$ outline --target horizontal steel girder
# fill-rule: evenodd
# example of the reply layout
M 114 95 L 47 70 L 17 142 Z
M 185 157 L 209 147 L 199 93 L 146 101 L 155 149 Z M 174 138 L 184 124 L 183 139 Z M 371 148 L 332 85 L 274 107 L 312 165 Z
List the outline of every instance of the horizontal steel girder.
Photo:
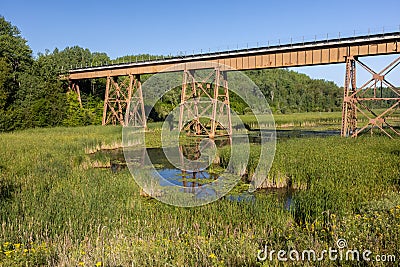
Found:
M 400 32 L 388 34 L 369 36 L 360 36 L 352 38 L 342 39 L 334 39 L 323 41 L 285 45 L 272 47 L 266 47 L 234 51 L 228 51 L 217 53 L 196 55 L 169 59 L 130 63 L 125 64 L 95 67 L 72 70 L 64 78 L 71 80 L 88 79 L 115 76 L 123 76 L 133 74 L 150 74 L 162 72 L 183 71 L 186 69 L 196 69 L 209 68 L 212 64 L 225 65 L 230 69 L 241 70 L 261 69 L 315 65 L 345 63 L 347 58 L 351 56 L 357 57 L 383 55 L 400 53 L 400 49 L 397 44 L 400 40 Z

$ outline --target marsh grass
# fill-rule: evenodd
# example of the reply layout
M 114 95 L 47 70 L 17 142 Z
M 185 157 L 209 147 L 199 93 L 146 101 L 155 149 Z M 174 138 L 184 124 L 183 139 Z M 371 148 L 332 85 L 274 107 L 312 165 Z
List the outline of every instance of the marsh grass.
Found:
M 239 116 L 246 128 L 252 130 L 272 128 L 274 126 L 278 129 L 294 129 L 333 130 L 340 130 L 341 126 L 342 118 L 341 112 L 307 112 L 305 113 L 279 114 L 273 114 L 274 124 L 272 124 L 270 115 L 258 115 L 259 121 L 257 122 L 256 118 L 251 114 Z M 392 126 L 399 127 L 400 112 L 394 112 L 388 119 L 388 120 Z M 357 122 L 363 124 L 369 120 L 359 112 Z M 384 112 L 384 109 L 375 109 L 376 114 L 380 114 Z M 373 116 L 366 112 L 369 116 L 373 117 Z
M 317 126 L 320 128 L 332 128 L 334 129 L 340 127 L 341 121 L 341 112 L 331 112 L 327 113 L 319 112 L 311 112 L 307 113 L 281 114 L 274 114 L 273 118 L 274 118 L 275 127 L 280 128 L 313 128 Z M 246 127 L 253 130 L 260 129 L 260 127 L 264 129 L 274 127 L 271 123 L 271 116 L 267 115 L 266 116 L 258 115 L 259 119 L 258 123 L 254 116 L 250 115 L 240 115 L 240 117 Z
M 195 208 L 180 208 L 166 205 L 153 199 L 141 197 L 139 189 L 127 169 L 114 173 L 105 169 L 91 168 L 91 157 L 85 153 L 91 148 L 106 147 L 121 143 L 121 127 L 91 127 L 35 129 L 0 135 L 1 150 L 0 157 L 0 266 L 181 266 L 248 266 L 263 265 L 256 260 L 257 251 L 267 243 L 275 249 L 294 247 L 301 249 L 319 249 L 333 245 L 337 238 L 345 238 L 355 246 L 368 246 L 372 251 L 391 252 L 399 257 L 398 234 L 400 200 L 398 190 L 400 173 L 399 140 L 390 140 L 384 137 L 362 137 L 357 139 L 327 138 L 309 138 L 290 140 L 278 143 L 275 160 L 268 179 L 290 179 L 292 184 L 304 189 L 294 196 L 294 209 L 290 211 L 285 210 L 281 201 L 275 194 L 258 194 L 254 202 L 235 202 L 223 199 L 208 205 Z M 321 265 L 337 265 L 342 263 L 323 261 Z M 24 255 L 23 249 L 35 248 Z M 263 263 L 275 265 L 277 261 Z M 390 227 L 384 227 L 386 221 Z M 20 244 L 18 250 L 14 244 Z

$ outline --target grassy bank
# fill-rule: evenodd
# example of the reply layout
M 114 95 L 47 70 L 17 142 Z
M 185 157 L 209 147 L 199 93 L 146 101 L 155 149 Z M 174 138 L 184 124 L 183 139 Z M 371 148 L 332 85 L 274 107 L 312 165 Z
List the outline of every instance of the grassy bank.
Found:
M 241 202 L 222 200 L 198 208 L 180 208 L 166 205 L 155 200 L 141 197 L 138 188 L 128 170 L 114 173 L 106 169 L 93 168 L 89 156 L 85 153 L 96 148 L 117 146 L 121 140 L 121 127 L 84 127 L 70 128 L 36 129 L 0 135 L 1 150 L 0 155 L 0 266 L 233 266 L 277 265 L 276 256 L 273 261 L 257 262 L 257 252 L 266 244 L 274 250 L 294 248 L 298 250 L 313 249 L 320 251 L 325 248 L 334 246 L 339 237 L 346 239 L 350 248 L 369 249 L 374 254 L 395 254 L 400 261 L 400 198 L 398 192 L 400 172 L 399 140 L 390 140 L 384 137 L 362 137 L 357 139 L 327 138 L 308 138 L 288 140 L 277 144 L 276 156 L 270 174 L 270 181 L 288 181 L 302 188 L 293 198 L 294 209 L 286 210 L 281 199 L 276 194 L 259 194 L 255 201 Z M 348 265 L 352 263 L 325 259 L 310 265 Z M 290 262 L 301 267 L 303 262 Z
M 341 112 L 331 112 L 327 113 L 321 112 L 310 112 L 308 113 L 284 114 L 275 114 L 274 116 L 275 126 L 278 128 L 300 128 L 321 127 L 329 129 L 339 129 L 341 122 Z M 251 129 L 258 129 L 259 127 L 257 122 L 252 115 L 240 115 L 241 119 L 246 126 Z M 265 120 L 261 114 L 259 124 L 264 128 L 268 128 L 271 126 L 269 124 L 271 119 L 270 116 L 265 116 Z
M 342 119 L 342 112 L 308 112 L 306 113 L 280 114 L 274 114 L 275 126 L 279 129 L 291 129 L 296 128 L 320 130 L 321 129 L 340 130 Z M 260 124 L 264 128 L 270 128 L 271 116 L 259 116 L 260 120 L 258 124 L 255 117 L 251 115 L 239 115 L 245 125 L 250 129 L 258 129 Z M 387 120 L 393 126 L 399 127 L 400 113 L 395 111 Z M 367 123 L 368 119 L 364 115 L 359 112 L 357 122 L 363 125 Z M 373 110 L 378 114 L 385 112 L 384 108 Z M 366 114 L 371 115 L 367 112 Z

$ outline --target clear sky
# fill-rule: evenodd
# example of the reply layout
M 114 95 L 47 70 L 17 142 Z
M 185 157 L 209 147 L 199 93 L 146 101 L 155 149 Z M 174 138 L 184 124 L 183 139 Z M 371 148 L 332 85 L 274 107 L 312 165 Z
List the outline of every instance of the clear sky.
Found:
M 145 0 L 141 1 L 62 0 L 0 0 L 0 14 L 19 28 L 35 54 L 56 48 L 63 49 L 68 46 L 77 45 L 89 49 L 93 52 L 105 52 L 112 58 L 132 54 L 148 53 L 161 55 L 187 53 L 211 50 L 243 47 L 247 45 L 266 44 L 268 40 L 276 43 L 279 38 L 283 44 L 292 37 L 296 40 L 304 39 L 313 39 L 314 35 L 323 36 L 338 36 L 339 32 L 343 35 L 355 33 L 367 33 L 369 29 L 379 31 L 399 30 L 400 18 L 398 14 L 400 7 L 400 0 L 387 0 L 383 2 L 364 0 L 313 0 L 274 0 L 220 1 L 216 0 L 158 1 Z M 343 85 L 344 65 L 297 68 L 294 70 L 308 74 L 314 78 L 321 78 L 335 81 L 338 85 Z M 378 70 L 392 58 L 380 58 L 366 59 L 367 63 Z

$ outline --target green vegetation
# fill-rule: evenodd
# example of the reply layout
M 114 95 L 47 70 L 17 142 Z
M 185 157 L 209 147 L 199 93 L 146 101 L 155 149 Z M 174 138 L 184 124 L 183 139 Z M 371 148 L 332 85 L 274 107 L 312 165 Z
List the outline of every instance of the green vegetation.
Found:
M 274 114 L 278 113 L 283 113 L 283 114 L 296 112 L 297 113 L 301 112 L 336 111 L 341 109 L 341 103 L 342 92 L 333 82 L 329 82 L 322 80 L 314 80 L 304 74 L 300 74 L 293 71 L 289 71 L 280 69 L 270 69 L 268 70 L 258 70 L 245 72 L 249 77 L 258 86 L 269 102 L 272 110 Z
M 352 248 L 368 248 L 376 255 L 385 253 L 394 254 L 399 257 L 399 242 L 400 198 L 398 192 L 400 172 L 400 157 L 398 140 L 393 141 L 384 137 L 363 137 L 356 139 L 344 139 L 337 137 L 296 139 L 278 142 L 275 160 L 269 178 L 270 184 L 291 181 L 293 187 L 302 188 L 294 194 L 292 210 L 285 210 L 283 201 L 275 194 L 258 193 L 255 201 L 240 202 L 221 200 L 206 206 L 194 208 L 183 208 L 173 207 L 139 195 L 139 189 L 127 169 L 114 173 L 106 169 L 92 168 L 95 164 L 86 153 L 101 148 L 111 148 L 120 144 L 121 127 L 90 127 L 39 129 L 0 134 L 0 142 L 4 145 L 0 155 L 0 222 L 2 229 L 0 236 L 0 266 L 52 265 L 65 266 L 166 266 L 253 266 L 259 264 L 256 259 L 257 251 L 267 244 L 276 250 L 294 248 L 301 250 L 334 247 L 337 238 L 345 238 Z M 325 266 L 340 264 L 326 260 L 320 263 Z

